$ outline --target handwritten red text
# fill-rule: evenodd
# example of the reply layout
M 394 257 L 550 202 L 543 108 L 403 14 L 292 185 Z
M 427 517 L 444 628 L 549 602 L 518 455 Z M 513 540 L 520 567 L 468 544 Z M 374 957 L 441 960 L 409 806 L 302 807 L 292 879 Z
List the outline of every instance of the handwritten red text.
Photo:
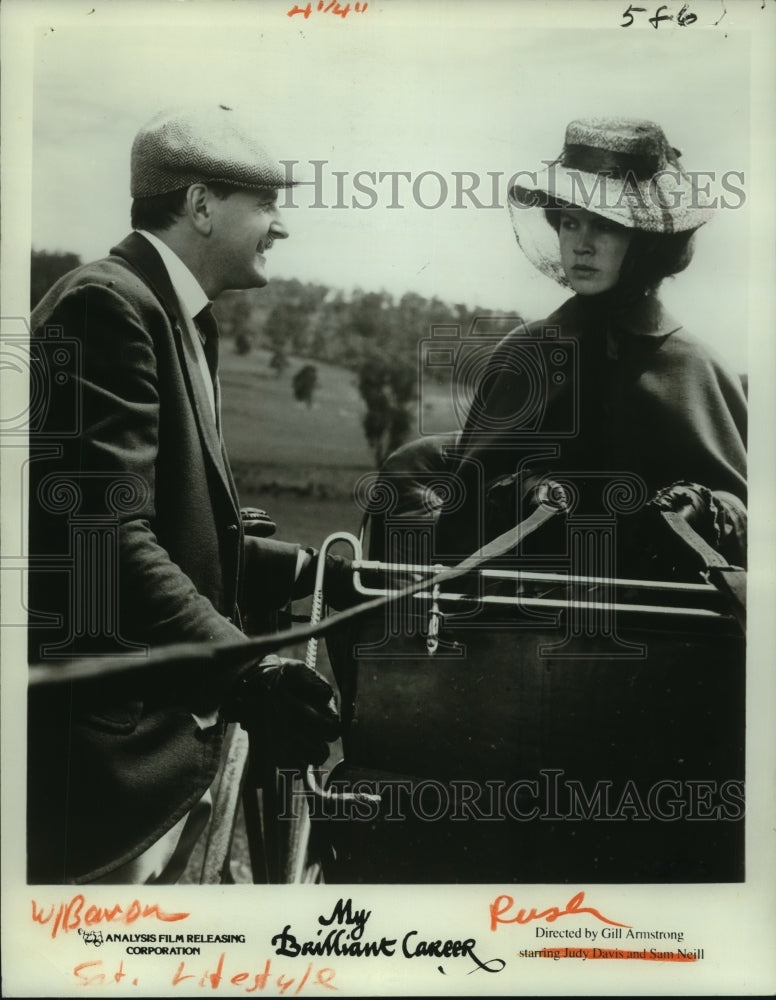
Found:
M 271 959 L 267 959 L 261 972 L 240 971 L 230 975 L 224 972 L 226 953 L 222 952 L 213 972 L 206 971 L 198 979 L 198 973 L 187 972 L 185 963 L 181 962 L 171 980 L 173 987 L 193 979 L 200 988 L 218 989 L 223 983 L 244 986 L 244 992 L 263 991 L 268 984 L 274 986 L 281 995 L 289 991 L 296 995 L 300 993 L 306 985 L 317 986 L 332 990 L 337 990 L 332 981 L 335 974 L 333 969 L 326 967 L 317 969 L 313 975 L 313 964 L 309 962 L 301 977 L 288 977 L 282 973 L 273 978 Z M 192 981 L 188 986 L 194 986 Z
M 92 926 L 103 923 L 118 923 L 131 924 L 143 918 L 151 918 L 165 922 L 180 921 L 190 916 L 188 912 L 176 912 L 168 913 L 160 909 L 158 904 L 142 904 L 137 898 L 124 908 L 118 904 L 108 907 L 88 905 L 83 894 L 76 894 L 70 901 L 50 905 L 47 909 L 32 899 L 32 920 L 41 925 L 49 925 L 52 939 L 61 932 L 66 933 L 74 931 L 83 926 Z
M 527 910 L 520 908 L 514 916 L 510 914 L 516 903 L 511 895 L 500 895 L 489 906 L 491 931 L 495 931 L 500 924 L 516 924 L 523 925 L 535 920 L 543 920 L 549 922 L 553 922 L 561 917 L 588 914 L 605 923 L 621 927 L 629 927 L 630 925 L 611 920 L 603 915 L 595 908 L 583 906 L 584 898 L 584 892 L 579 892 L 571 898 L 563 909 L 554 906 L 538 911 L 534 908 Z
M 358 13 L 362 13 L 368 8 L 368 2 L 356 2 L 352 7 L 350 3 L 341 4 L 335 0 L 318 0 L 316 11 L 322 13 L 327 13 L 339 16 L 344 19 L 351 11 Z M 307 20 L 313 11 L 313 4 L 309 1 L 304 7 L 296 4 L 286 13 L 289 18 L 300 14 Z

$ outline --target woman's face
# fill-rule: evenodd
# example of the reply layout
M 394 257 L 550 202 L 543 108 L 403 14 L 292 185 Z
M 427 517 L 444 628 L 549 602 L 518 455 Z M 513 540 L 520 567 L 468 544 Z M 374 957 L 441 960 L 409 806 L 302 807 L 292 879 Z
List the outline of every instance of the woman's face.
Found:
M 622 263 L 631 240 L 631 231 L 583 208 L 571 207 L 561 210 L 559 232 L 561 262 L 567 279 L 574 291 L 581 295 L 596 295 L 611 289 L 617 284 Z

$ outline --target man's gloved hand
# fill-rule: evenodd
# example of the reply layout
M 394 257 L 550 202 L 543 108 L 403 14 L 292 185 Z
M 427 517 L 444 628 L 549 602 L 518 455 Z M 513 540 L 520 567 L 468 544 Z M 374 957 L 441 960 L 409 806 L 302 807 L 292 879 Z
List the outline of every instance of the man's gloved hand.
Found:
M 256 731 L 263 734 L 271 746 L 277 762 L 282 767 L 303 767 L 322 764 L 329 755 L 328 744 L 339 736 L 340 726 L 332 688 L 320 674 L 300 661 L 271 655 L 248 668 L 238 678 L 222 710 L 228 721 L 238 722 L 247 732 Z
M 658 491 L 647 504 L 660 510 L 679 513 L 695 531 L 717 550 L 719 547 L 723 528 L 724 512 L 721 505 L 717 503 L 712 493 L 707 487 L 686 481 L 678 481 Z
M 268 513 L 263 509 L 252 507 L 245 507 L 240 509 L 240 513 L 243 529 L 245 535 L 265 538 L 270 537 L 275 534 L 277 530 L 277 526 Z
M 336 610 L 342 610 L 360 603 L 368 599 L 356 591 L 354 586 L 352 564 L 350 559 L 330 552 L 326 558 L 326 564 L 324 574 L 324 596 L 327 603 Z M 312 557 L 299 574 L 294 586 L 293 598 L 298 599 L 314 592 L 319 555 L 314 549 L 307 549 Z

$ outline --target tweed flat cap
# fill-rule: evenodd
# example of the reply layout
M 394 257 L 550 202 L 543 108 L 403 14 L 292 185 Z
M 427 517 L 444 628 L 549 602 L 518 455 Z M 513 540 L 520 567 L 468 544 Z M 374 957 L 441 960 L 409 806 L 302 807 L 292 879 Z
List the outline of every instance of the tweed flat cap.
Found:
M 160 112 L 138 131 L 133 143 L 131 154 L 131 194 L 134 199 L 164 194 L 201 181 L 216 181 L 246 188 L 288 188 L 294 183 L 277 160 L 258 141 L 250 125 L 232 109 L 222 105 L 197 109 L 171 109 Z

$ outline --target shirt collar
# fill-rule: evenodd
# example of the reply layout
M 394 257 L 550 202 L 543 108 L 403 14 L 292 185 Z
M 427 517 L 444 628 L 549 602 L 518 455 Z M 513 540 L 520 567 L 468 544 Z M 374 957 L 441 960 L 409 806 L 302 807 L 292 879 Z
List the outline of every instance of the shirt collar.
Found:
M 159 254 L 164 264 L 176 295 L 183 309 L 193 318 L 203 309 L 210 304 L 208 297 L 191 271 L 175 252 L 156 235 L 145 230 L 136 230 L 139 234 L 149 241 Z

